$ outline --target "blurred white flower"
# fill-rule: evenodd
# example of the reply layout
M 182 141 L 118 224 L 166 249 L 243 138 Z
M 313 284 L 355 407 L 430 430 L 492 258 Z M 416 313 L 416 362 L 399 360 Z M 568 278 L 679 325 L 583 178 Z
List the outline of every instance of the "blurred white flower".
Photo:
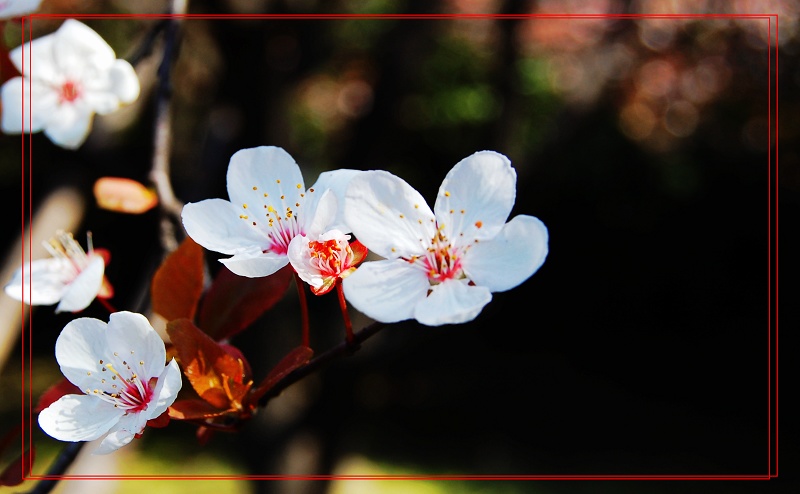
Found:
M 5 287 L 6 294 L 29 305 L 51 305 L 57 303 L 56 312 L 77 312 L 83 310 L 97 297 L 110 298 L 110 285 L 104 285 L 104 270 L 106 261 L 102 255 L 96 252 L 90 243 L 87 254 L 69 232 L 58 232 L 56 236 L 43 244 L 52 257 L 33 261 L 18 269 L 10 281 Z
M 86 394 L 67 394 L 40 412 L 38 420 L 41 427 L 47 434 L 61 441 L 91 441 L 106 436 L 93 454 L 108 454 L 127 444 L 143 431 L 148 421 L 160 417 L 175 400 L 182 384 L 181 371 L 173 358 L 166 366 L 166 352 L 164 342 L 143 315 L 130 312 L 117 312 L 110 315 L 109 324 L 94 318 L 78 318 L 67 324 L 56 341 L 55 355 L 64 376 Z
M 29 14 L 38 10 L 42 0 L 0 0 L 0 19 L 6 19 L 23 16 Z
M 108 114 L 137 99 L 140 91 L 139 79 L 128 61 L 117 59 L 113 50 L 95 31 L 77 20 L 68 19 L 53 33 L 33 40 L 11 51 L 9 57 L 23 76 L 7 80 L 2 87 L 2 130 L 6 133 L 34 132 L 43 131 L 55 144 L 68 149 L 76 149 L 84 142 L 90 132 L 94 114 Z

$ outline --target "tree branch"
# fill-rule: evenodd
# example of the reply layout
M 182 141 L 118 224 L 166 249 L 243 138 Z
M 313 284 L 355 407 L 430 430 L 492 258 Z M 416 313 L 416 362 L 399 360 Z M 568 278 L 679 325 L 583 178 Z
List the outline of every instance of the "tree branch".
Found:
M 154 146 L 152 167 L 150 173 L 150 179 L 155 186 L 159 199 L 159 206 L 161 213 L 160 229 L 161 233 L 161 245 L 165 252 L 171 252 L 177 248 L 180 239 L 183 235 L 178 233 L 183 205 L 176 197 L 172 188 L 169 170 L 172 134 L 171 125 L 171 93 L 170 72 L 178 39 L 180 19 L 170 18 L 166 27 L 163 58 L 158 70 L 159 82 L 156 99 L 156 116 L 154 136 Z M 175 4 L 183 4 L 182 9 L 186 7 L 185 2 L 174 1 L 172 7 L 177 8 Z M 172 11 L 176 14 L 184 14 L 185 10 L 180 12 Z
M 387 323 L 374 322 L 354 334 L 351 344 L 345 341 L 316 357 L 303 366 L 289 373 L 267 392 L 261 398 L 258 403 L 260 407 L 265 406 L 271 399 L 276 397 L 284 390 L 296 382 L 318 370 L 332 361 L 342 356 L 352 354 L 360 348 L 360 344 L 376 334 L 387 326 Z

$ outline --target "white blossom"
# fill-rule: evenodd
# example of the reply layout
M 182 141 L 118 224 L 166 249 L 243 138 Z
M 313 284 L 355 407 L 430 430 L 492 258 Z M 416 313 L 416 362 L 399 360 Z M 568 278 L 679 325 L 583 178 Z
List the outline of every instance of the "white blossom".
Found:
M 139 80 L 132 66 L 125 60 L 117 59 L 113 49 L 93 30 L 77 20 L 67 19 L 54 33 L 37 38 L 11 51 L 9 57 L 23 76 L 8 79 L 2 86 L 2 129 L 4 133 L 43 132 L 57 145 L 70 149 L 77 149 L 88 137 L 95 113 L 103 115 L 114 112 L 124 104 L 130 104 L 138 98 L 140 90 Z

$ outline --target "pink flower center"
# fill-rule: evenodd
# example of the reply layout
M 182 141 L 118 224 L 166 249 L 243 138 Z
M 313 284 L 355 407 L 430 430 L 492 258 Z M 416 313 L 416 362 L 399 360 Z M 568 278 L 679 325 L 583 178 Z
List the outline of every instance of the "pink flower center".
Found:
M 102 378 L 99 383 L 106 389 L 85 390 L 87 394 L 92 394 L 120 409 L 128 413 L 138 413 L 146 410 L 152 401 L 158 378 L 153 377 L 144 382 L 131 366 L 135 363 L 128 364 L 125 360 L 121 362 L 125 373 L 131 377 L 127 378 L 117 370 L 115 365 L 100 360 Z M 142 369 L 145 361 L 140 361 L 138 368 Z M 110 384 L 111 390 L 107 389 Z
M 60 90 L 59 99 L 61 103 L 71 103 L 75 101 L 80 95 L 80 90 L 79 86 L 75 83 L 71 81 L 67 81 L 62 85 Z
M 452 246 L 446 237 L 442 234 L 442 228 L 438 228 L 436 234 L 431 240 L 431 245 L 424 256 L 413 256 L 405 260 L 425 270 L 427 274 L 429 282 L 433 285 L 435 285 L 451 279 L 460 279 L 465 277 L 462 266 L 462 249 Z
M 423 264 L 428 272 L 428 279 L 433 284 L 440 283 L 446 280 L 459 278 L 462 274 L 462 263 L 457 249 L 448 246 L 444 247 L 436 246 L 423 260 Z
M 296 219 L 291 216 L 291 211 L 285 220 L 278 216 L 277 219 L 268 218 L 268 226 L 269 230 L 267 236 L 270 240 L 270 247 L 263 252 L 269 251 L 281 255 L 285 255 L 288 250 L 288 245 L 295 236 L 303 234 L 298 224 Z
M 130 381 L 126 383 L 125 389 L 118 395 L 118 406 L 130 413 L 137 413 L 146 410 L 153 396 L 153 390 L 158 378 L 153 378 L 148 382 L 143 382 L 135 376 Z

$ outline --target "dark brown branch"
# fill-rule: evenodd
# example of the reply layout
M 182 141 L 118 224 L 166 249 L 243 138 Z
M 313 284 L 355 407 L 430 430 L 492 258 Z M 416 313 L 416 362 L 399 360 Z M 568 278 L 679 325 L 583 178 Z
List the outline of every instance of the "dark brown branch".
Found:
M 259 406 L 263 407 L 273 398 L 277 397 L 282 391 L 303 378 L 317 371 L 334 360 L 342 356 L 351 354 L 358 350 L 361 344 L 387 326 L 387 323 L 376 322 L 355 333 L 351 344 L 345 341 L 316 357 L 303 366 L 295 370 L 288 374 L 282 379 L 259 400 Z

